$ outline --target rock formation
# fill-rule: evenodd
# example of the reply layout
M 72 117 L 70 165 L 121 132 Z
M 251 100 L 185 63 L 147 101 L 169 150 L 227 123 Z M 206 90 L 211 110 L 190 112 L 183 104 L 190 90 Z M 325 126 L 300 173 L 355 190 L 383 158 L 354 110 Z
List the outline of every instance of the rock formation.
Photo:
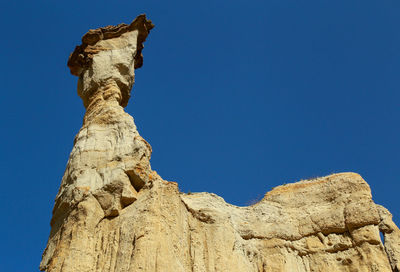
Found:
M 373 202 L 369 186 L 357 173 L 342 173 L 280 186 L 267 193 L 261 201 L 249 207 L 239 207 L 228 204 L 220 197 L 209 193 L 185 194 L 179 191 L 176 183 L 164 181 L 150 166 L 151 147 L 138 133 L 132 117 L 124 112 L 134 80 L 134 69 L 142 65 L 142 44 L 154 25 L 142 14 L 129 25 L 124 24 L 91 30 L 82 37 L 82 45 L 76 47 L 67 62 L 72 74 L 79 76 L 78 91 L 86 109 L 83 125 L 76 137 L 54 206 L 50 236 L 40 266 L 41 271 L 56 272 L 69 272 L 110 271 L 117 272 L 140 271 L 233 271 L 304 272 L 319 271 L 323 272 L 352 271 L 400 271 L 400 233 L 387 210 Z M 385 237 L 383 244 L 379 233 Z

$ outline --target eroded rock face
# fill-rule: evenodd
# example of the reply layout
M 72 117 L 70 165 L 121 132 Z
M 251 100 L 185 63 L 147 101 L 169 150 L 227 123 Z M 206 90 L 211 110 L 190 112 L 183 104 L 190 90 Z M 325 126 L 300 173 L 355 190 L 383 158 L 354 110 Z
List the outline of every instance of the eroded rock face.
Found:
M 54 206 L 50 237 L 40 266 L 41 270 L 50 272 L 129 271 L 241 271 L 295 272 L 380 271 L 400 271 L 400 232 L 386 209 L 373 203 L 369 186 L 357 173 L 343 173 L 281 186 L 267 193 L 259 203 L 248 207 L 239 207 L 228 204 L 220 197 L 209 193 L 184 194 L 179 191 L 176 183 L 164 181 L 150 166 L 151 147 L 138 133 L 132 117 L 125 113 L 123 107 L 127 104 L 134 79 L 134 69 L 142 65 L 141 51 L 143 42 L 153 26 L 144 16 L 140 16 L 130 24 L 91 30 L 82 39 L 83 43 L 75 49 L 68 63 L 73 74 L 79 76 L 78 92 L 87 110 L 82 127 L 77 135 Z M 383 244 L 379 233 L 385 237 Z
M 52 227 L 48 244 L 40 267 L 49 271 L 79 271 L 88 267 L 89 263 L 94 261 L 91 251 L 95 243 L 93 229 L 103 218 L 118 216 L 121 211 L 136 200 L 139 192 L 156 174 L 150 168 L 151 147 L 138 133 L 132 117 L 125 112 L 123 107 L 127 105 L 134 80 L 134 68 L 140 67 L 142 60 L 141 51 L 144 41 L 153 25 L 142 14 L 129 25 L 122 24 L 115 27 L 109 27 L 92 30 L 83 36 L 81 45 L 76 47 L 68 62 L 72 74 L 79 76 L 78 85 L 78 92 L 86 108 L 83 125 L 75 138 L 74 145 L 56 199 L 51 222 Z

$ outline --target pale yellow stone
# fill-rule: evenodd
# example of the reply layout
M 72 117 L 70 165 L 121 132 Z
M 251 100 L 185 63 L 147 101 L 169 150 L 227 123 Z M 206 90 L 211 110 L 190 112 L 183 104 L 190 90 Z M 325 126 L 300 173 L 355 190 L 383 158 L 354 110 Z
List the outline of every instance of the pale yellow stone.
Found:
M 208 193 L 181 194 L 176 183 L 164 181 L 150 166 L 151 147 L 138 133 L 132 117 L 125 113 L 123 107 L 127 104 L 134 79 L 134 68 L 141 65 L 139 50 L 151 24 L 140 16 L 131 29 L 127 26 L 91 31 L 82 39 L 90 44 L 83 53 L 84 59 L 78 54 L 72 54 L 69 64 L 72 73 L 79 76 L 79 93 L 87 109 L 82 127 L 76 137 L 55 203 L 49 240 L 40 265 L 41 270 L 51 272 L 132 272 L 137 271 L 180 272 L 318 272 L 385 272 L 400 271 L 400 232 L 387 209 L 373 203 L 369 186 L 357 173 L 342 173 L 280 186 L 267 193 L 261 201 L 249 207 L 239 207 L 226 203 L 221 197 Z M 379 231 L 385 234 L 384 246 L 380 240 Z

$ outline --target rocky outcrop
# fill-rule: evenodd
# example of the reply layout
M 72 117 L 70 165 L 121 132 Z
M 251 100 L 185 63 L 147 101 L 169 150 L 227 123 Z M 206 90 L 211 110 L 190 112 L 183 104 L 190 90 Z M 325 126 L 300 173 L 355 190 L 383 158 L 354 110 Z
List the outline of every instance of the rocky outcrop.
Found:
M 132 117 L 124 112 L 134 80 L 134 69 L 142 65 L 142 45 L 153 25 L 142 14 L 130 24 L 92 30 L 83 36 L 82 43 L 71 55 L 68 64 L 73 74 L 79 76 L 78 92 L 86 108 L 83 125 L 76 137 L 54 206 L 50 237 L 40 265 L 41 270 L 51 272 L 65 272 L 112 271 L 117 272 L 140 271 L 236 271 L 240 272 L 253 271 L 327 272 L 334 271 L 400 271 L 400 233 L 387 210 L 373 202 L 369 186 L 357 173 L 342 173 L 280 186 L 267 193 L 261 201 L 249 207 L 239 207 L 228 204 L 220 197 L 209 193 L 185 194 L 179 191 L 176 183 L 163 180 L 150 166 L 151 147 L 138 133 Z
M 133 203 L 138 198 L 138 193 L 156 174 L 150 166 L 151 147 L 138 133 L 132 117 L 126 113 L 123 108 L 128 102 L 134 79 L 134 68 L 140 66 L 142 61 L 141 51 L 144 41 L 153 25 L 142 14 L 129 25 L 122 24 L 115 27 L 109 27 L 92 30 L 83 36 L 82 45 L 76 47 L 68 62 L 72 74 L 79 76 L 78 85 L 78 94 L 82 98 L 86 111 L 82 127 L 75 138 L 74 145 L 56 199 L 52 217 L 50 238 L 40 267 L 49 271 L 93 271 L 90 263 L 94 261 L 91 251 L 95 249 L 95 237 L 92 231 L 102 219 L 118 216 L 123 209 Z

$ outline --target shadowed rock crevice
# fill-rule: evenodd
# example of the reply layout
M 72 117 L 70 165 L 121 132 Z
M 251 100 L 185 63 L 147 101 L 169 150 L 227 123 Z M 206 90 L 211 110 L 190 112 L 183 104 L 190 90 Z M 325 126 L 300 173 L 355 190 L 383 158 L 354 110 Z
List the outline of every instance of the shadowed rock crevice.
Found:
M 134 170 L 136 169 L 131 170 L 127 170 L 126 173 L 129 178 L 130 182 L 134 189 L 138 192 L 142 189 L 145 184 L 145 179 L 143 176 L 143 172 L 140 171 L 140 167 L 139 170 Z M 142 173 L 142 177 L 141 175 Z

